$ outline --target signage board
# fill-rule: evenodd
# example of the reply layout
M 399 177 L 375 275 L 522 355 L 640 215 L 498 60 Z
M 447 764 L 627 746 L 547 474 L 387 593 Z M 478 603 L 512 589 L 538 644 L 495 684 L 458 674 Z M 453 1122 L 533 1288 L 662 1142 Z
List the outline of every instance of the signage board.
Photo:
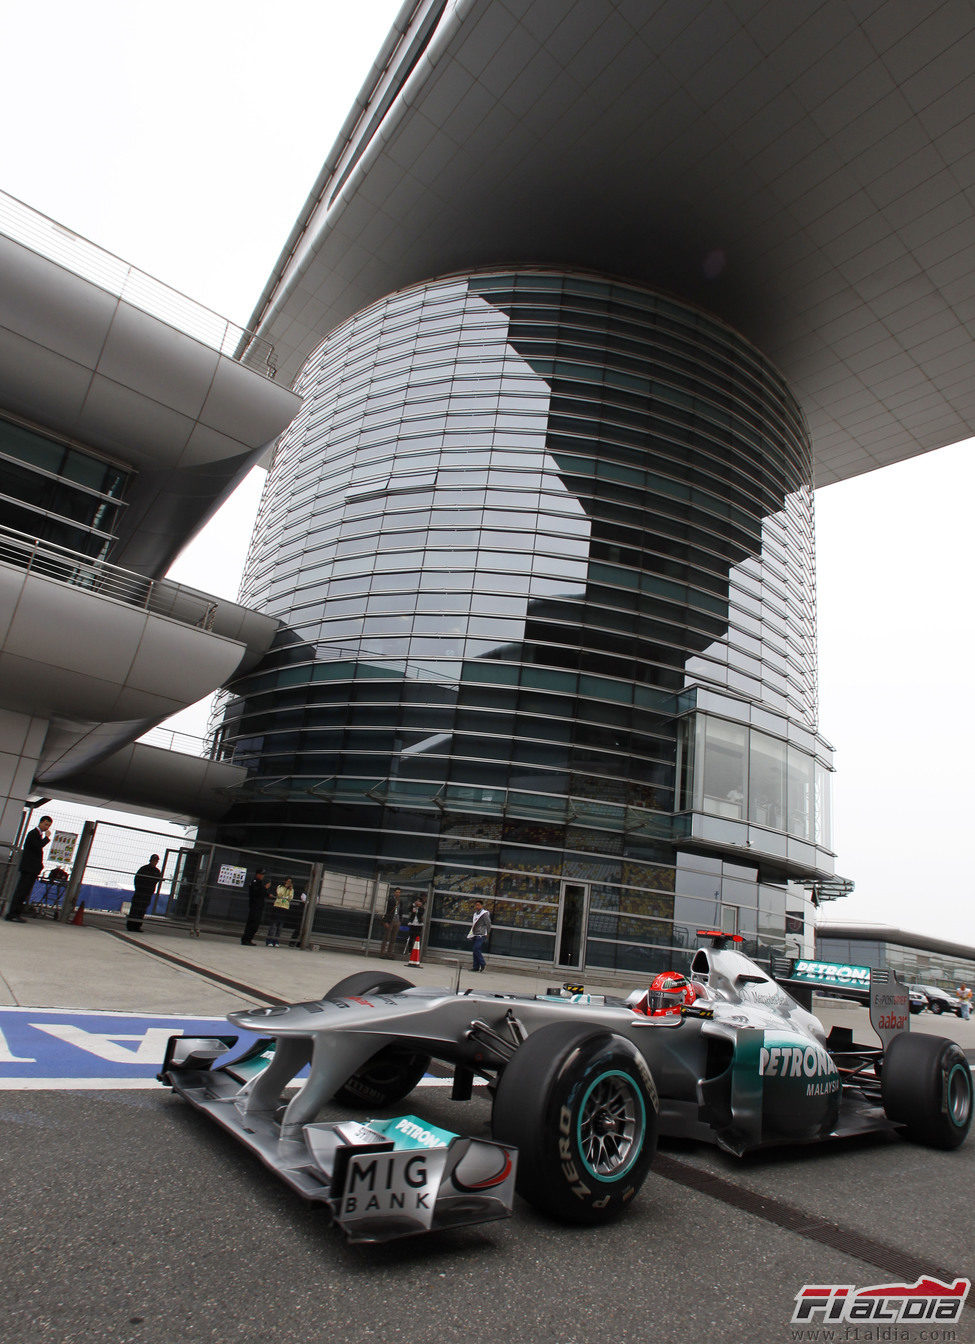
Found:
M 55 831 L 45 856 L 46 862 L 54 866 L 65 866 L 70 865 L 73 859 L 78 837 L 78 833 Z
M 242 867 L 224 864 L 219 867 L 217 882 L 220 885 L 242 888 L 245 884 L 247 871 L 246 867 Z

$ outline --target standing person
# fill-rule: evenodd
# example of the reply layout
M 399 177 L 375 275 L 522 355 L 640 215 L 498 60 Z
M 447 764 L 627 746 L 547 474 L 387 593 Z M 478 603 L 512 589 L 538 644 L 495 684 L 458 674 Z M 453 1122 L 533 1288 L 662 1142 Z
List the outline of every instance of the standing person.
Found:
M 383 935 L 380 956 L 391 960 L 394 956 L 395 944 L 399 930 L 401 918 L 401 890 L 398 886 L 387 893 L 386 903 L 382 917 Z
M 973 995 L 972 989 L 963 982 L 959 988 L 958 997 L 961 1007 L 961 1011 L 960 1015 L 963 1020 L 969 1020 L 971 1015 L 971 1011 Z
M 303 891 L 292 901 L 292 910 L 296 916 L 290 920 L 291 932 L 289 947 L 299 947 L 304 917 L 304 912 L 307 901 L 307 893 Z
M 410 954 L 414 944 L 421 938 L 425 905 L 424 897 L 415 897 L 411 904 L 407 921 L 408 927 L 405 950 L 405 963 L 409 964 Z
M 41 816 L 37 826 L 30 830 L 24 840 L 19 867 L 19 878 L 4 917 L 7 922 L 28 922 L 23 918 L 22 910 L 43 867 L 45 846 L 49 843 L 53 818 L 49 816 Z
M 148 863 L 139 868 L 134 876 L 133 885 L 134 890 L 126 925 L 128 931 L 141 931 L 147 908 L 162 878 L 162 873 L 158 867 L 159 855 L 152 854 Z
M 265 900 L 269 891 L 269 884 L 264 877 L 264 871 L 262 867 L 258 867 L 248 889 L 248 914 L 241 940 L 241 944 L 247 946 L 254 946 L 253 940 L 263 917 Z
M 280 947 L 280 938 L 285 915 L 290 910 L 293 893 L 293 882 L 289 876 L 276 889 L 269 920 L 265 946 Z
M 486 962 L 482 950 L 485 942 L 491 930 L 491 922 L 490 917 L 482 902 L 477 899 L 473 912 L 471 928 L 466 937 L 472 941 L 472 971 L 481 972 L 485 968 Z

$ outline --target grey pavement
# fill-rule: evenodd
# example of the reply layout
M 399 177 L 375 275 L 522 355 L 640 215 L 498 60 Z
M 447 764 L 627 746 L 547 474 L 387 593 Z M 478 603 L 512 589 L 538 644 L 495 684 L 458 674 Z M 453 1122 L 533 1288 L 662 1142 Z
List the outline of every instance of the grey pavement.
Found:
M 204 932 L 199 938 L 162 920 L 147 920 L 143 934 L 127 934 L 123 917 L 87 916 L 83 927 L 36 919 L 0 930 L 0 1005 L 200 1014 L 227 1012 L 244 1002 L 263 1002 L 262 996 L 288 1001 L 322 997 L 336 982 L 353 973 L 368 969 L 403 976 L 423 986 L 454 985 L 460 963 L 461 985 L 531 993 L 562 981 L 566 976 L 550 969 L 536 974 L 492 968 L 476 977 L 469 969 L 470 958 L 407 968 L 401 955 L 390 961 L 377 955 L 328 949 L 307 950 L 240 945 L 239 937 Z M 206 979 L 209 975 L 233 982 L 230 986 Z M 619 994 L 620 985 L 600 987 Z
M 322 948 L 316 951 L 241 945 L 238 937 L 204 932 L 199 938 L 163 920 L 147 920 L 143 934 L 128 934 L 123 917 L 87 916 L 83 927 L 37 919 L 0 928 L 0 1006 L 94 1009 L 167 1014 L 220 1015 L 244 1003 L 321 998 L 340 979 L 367 968 L 403 976 L 422 986 L 454 986 L 459 968 L 460 986 L 532 994 L 564 980 L 567 973 L 551 969 L 535 972 L 491 965 L 479 977 L 470 972 L 468 956 L 406 968 L 401 957 L 384 961 L 378 955 Z M 862 1044 L 876 1043 L 865 1008 L 838 1000 L 817 998 L 813 1007 L 826 1026 L 849 1025 Z M 952 1015 L 935 1016 L 927 1012 L 911 1017 L 911 1030 L 950 1037 L 975 1059 L 975 1020 L 964 1022 Z M 597 972 L 583 978 L 588 991 L 621 994 L 620 982 L 601 981 Z M 635 975 L 631 987 L 640 983 Z
M 917 1278 L 917 1269 L 893 1268 L 883 1260 L 888 1247 L 922 1269 L 974 1276 L 968 1235 L 975 1178 L 975 1142 L 951 1154 L 922 1149 L 887 1134 L 810 1149 L 782 1149 L 739 1161 L 707 1146 L 669 1141 L 627 1218 L 601 1229 L 555 1225 L 518 1200 L 513 1220 L 375 1247 L 348 1247 L 318 1207 L 304 1203 L 228 1137 L 164 1089 L 125 1092 L 62 1090 L 0 1093 L 5 1195 L 0 1203 L 5 1289 L 0 1344 L 296 1344 L 322 1339 L 337 1344 L 511 1344 L 644 1344 L 645 1340 L 730 1339 L 776 1344 L 795 1337 L 788 1324 L 796 1291 L 803 1283 L 869 1285 Z M 319 996 L 348 973 L 369 968 L 406 973 L 403 965 L 349 952 L 243 948 L 237 938 L 189 934 L 153 920 L 142 935 L 126 935 L 123 921 L 97 918 L 80 927 L 39 921 L 0 928 L 0 1003 L 12 1006 L 212 1015 L 248 1002 Z M 480 1088 L 469 1102 L 452 1103 L 443 1088 L 428 1088 L 416 1103 L 433 1122 L 462 1133 L 489 1134 L 490 1101 Z M 490 970 L 476 979 L 464 965 L 460 984 L 528 991 L 559 981 L 559 974 Z M 951 1035 L 972 1052 L 975 1024 L 922 1014 L 911 1027 Z M 867 1013 L 854 1005 L 817 1003 L 824 1020 L 845 1022 L 866 1039 Z M 430 964 L 407 974 L 419 984 L 451 983 L 452 966 Z M 954 1344 L 975 1344 L 975 1313 L 968 1308 L 954 1330 Z M 775 1219 L 782 1208 L 802 1211 L 806 1222 L 783 1224 Z M 837 1235 L 827 1243 L 813 1234 L 823 1226 Z M 885 1337 L 919 1340 L 915 1331 Z

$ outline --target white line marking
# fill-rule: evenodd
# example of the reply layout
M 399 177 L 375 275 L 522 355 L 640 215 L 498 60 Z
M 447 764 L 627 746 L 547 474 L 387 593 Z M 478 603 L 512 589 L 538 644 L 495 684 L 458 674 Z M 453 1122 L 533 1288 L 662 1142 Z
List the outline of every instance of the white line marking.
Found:
M 154 1078 L 65 1078 L 7 1077 L 0 1079 L 0 1091 L 33 1090 L 132 1090 L 137 1089 L 158 1090 L 163 1086 Z M 417 1086 L 424 1087 L 443 1087 L 451 1085 L 452 1080 L 448 1078 L 424 1077 Z
M 199 1014 L 181 1014 L 177 1012 L 163 1013 L 149 1013 L 136 1010 L 101 1010 L 78 1008 L 31 1007 L 8 1005 L 0 1005 L 0 1015 L 8 1013 L 29 1014 L 50 1014 L 60 1016 L 71 1016 L 148 1019 L 171 1022 L 205 1023 L 222 1022 L 232 1031 L 231 1025 L 221 1013 L 207 1015 Z
M 0 1091 L 39 1090 L 110 1090 L 159 1089 L 161 1085 L 154 1078 L 128 1079 L 100 1079 L 2 1078 L 0 1082 Z

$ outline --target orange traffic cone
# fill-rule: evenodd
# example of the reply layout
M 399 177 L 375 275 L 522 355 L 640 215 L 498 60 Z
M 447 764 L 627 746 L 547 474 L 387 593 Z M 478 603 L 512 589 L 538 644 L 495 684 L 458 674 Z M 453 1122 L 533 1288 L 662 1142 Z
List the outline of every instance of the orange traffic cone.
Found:
M 416 935 L 413 940 L 409 955 L 408 964 L 414 967 L 421 967 L 422 963 L 420 959 L 420 940 L 419 935 Z
M 83 918 L 85 909 L 85 902 L 82 900 L 79 904 L 70 922 L 71 924 L 81 926 L 84 922 Z

